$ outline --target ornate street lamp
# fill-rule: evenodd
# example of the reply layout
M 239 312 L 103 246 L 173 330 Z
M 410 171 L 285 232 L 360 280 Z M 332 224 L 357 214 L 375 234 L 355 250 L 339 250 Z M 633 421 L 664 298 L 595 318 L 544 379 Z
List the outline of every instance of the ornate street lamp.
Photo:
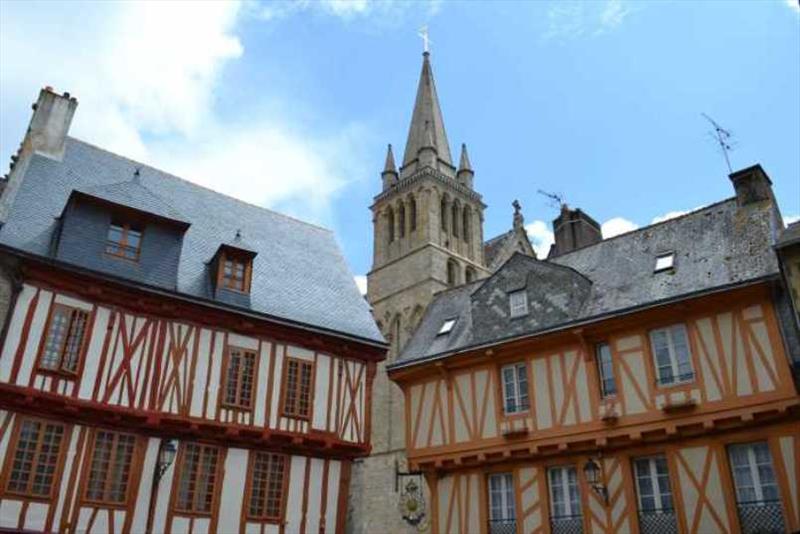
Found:
M 592 458 L 589 458 L 583 468 L 584 476 L 586 481 L 592 488 L 603 500 L 606 505 L 608 504 L 608 491 L 601 479 L 602 475 L 601 468 L 598 462 Z
M 177 452 L 178 441 L 175 439 L 165 439 L 161 441 L 159 449 L 157 461 L 155 468 L 155 476 L 156 480 L 160 480 L 166 471 L 173 462 Z

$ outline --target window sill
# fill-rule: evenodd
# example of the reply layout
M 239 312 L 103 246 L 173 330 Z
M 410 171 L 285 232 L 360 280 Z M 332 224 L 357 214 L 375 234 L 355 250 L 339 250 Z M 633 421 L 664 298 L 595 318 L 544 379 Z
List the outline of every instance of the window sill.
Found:
M 117 260 L 121 260 L 129 263 L 138 267 L 140 258 L 133 259 L 122 255 L 115 254 L 107 252 L 104 252 L 104 256 L 110 259 Z
M 292 414 L 282 413 L 281 416 L 286 418 L 303 421 L 310 422 L 311 418 L 310 414 L 306 416 Z
M 74 381 L 78 379 L 79 377 L 77 372 L 73 373 L 56 369 L 52 369 L 44 367 L 37 367 L 37 373 L 42 374 L 53 376 L 67 380 Z
M 696 385 L 696 378 L 694 375 L 690 378 L 681 380 L 677 380 L 670 383 L 666 383 L 656 382 L 656 387 L 660 389 L 683 388 L 688 388 L 692 387 Z
M 235 411 L 243 413 L 250 413 L 254 410 L 252 406 L 248 406 L 238 405 L 226 403 L 220 403 L 220 409 L 223 409 Z

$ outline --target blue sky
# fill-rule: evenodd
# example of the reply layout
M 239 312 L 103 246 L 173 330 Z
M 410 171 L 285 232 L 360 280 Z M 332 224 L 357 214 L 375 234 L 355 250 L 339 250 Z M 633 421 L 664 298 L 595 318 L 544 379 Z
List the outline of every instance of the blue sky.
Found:
M 366 274 L 371 264 L 371 219 L 368 207 L 380 186 L 379 176 L 388 142 L 402 153 L 421 63 L 418 27 L 429 24 L 434 72 L 452 152 L 466 141 L 476 173 L 476 186 L 487 204 L 485 234 L 489 238 L 511 226 L 511 200 L 521 200 L 531 237 L 544 250 L 555 211 L 536 190 L 555 191 L 602 223 L 608 236 L 733 195 L 722 156 L 714 145 L 701 112 L 706 112 L 734 133 L 733 169 L 760 162 L 771 176 L 784 216 L 800 216 L 800 8 L 795 0 L 716 2 L 654 2 L 615 0 L 588 2 L 384 2 L 322 0 L 287 3 L 70 3 L 0 2 L 0 155 L 6 162 L 23 135 L 38 88 L 47 84 L 77 96 L 80 103 L 71 134 L 231 195 L 333 228 L 355 273 Z

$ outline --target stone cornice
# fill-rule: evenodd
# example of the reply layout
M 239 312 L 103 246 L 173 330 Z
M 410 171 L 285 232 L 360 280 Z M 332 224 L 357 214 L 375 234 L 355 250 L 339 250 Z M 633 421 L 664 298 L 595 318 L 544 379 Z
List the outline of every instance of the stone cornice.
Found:
M 398 184 L 387 190 L 375 195 L 373 205 L 369 207 L 373 210 L 377 203 L 395 194 L 410 191 L 417 184 L 427 179 L 431 179 L 436 182 L 447 188 L 457 192 L 471 200 L 479 203 L 482 208 L 488 207 L 482 201 L 482 196 L 473 190 L 459 183 L 454 179 L 437 170 L 430 167 L 425 167 L 406 179 L 401 180 Z

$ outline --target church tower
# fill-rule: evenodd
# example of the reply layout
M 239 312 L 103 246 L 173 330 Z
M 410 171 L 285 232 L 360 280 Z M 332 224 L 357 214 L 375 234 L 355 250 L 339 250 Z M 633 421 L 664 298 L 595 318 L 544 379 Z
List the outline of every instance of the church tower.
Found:
M 396 167 L 393 149 L 389 146 L 382 176 L 382 192 L 375 197 L 372 207 L 374 239 L 373 267 L 368 276 L 368 297 L 379 325 L 392 346 L 391 362 L 409 337 L 434 293 L 487 275 L 483 246 L 483 211 L 485 207 L 479 194 L 473 188 L 473 173 L 465 145 L 462 145 L 458 168 L 453 162 L 434 81 L 429 53 L 425 52 L 411 123 L 400 168 Z
M 373 308 L 373 314 L 382 332 L 391 345 L 388 359 L 379 365 L 373 386 L 372 455 L 356 465 L 352 474 L 348 532 L 355 534 L 382 532 L 415 532 L 413 528 L 403 522 L 397 510 L 399 494 L 390 490 L 396 489 L 396 472 L 406 470 L 405 453 L 403 395 L 399 388 L 388 380 L 385 366 L 395 361 L 399 352 L 410 337 L 435 293 L 488 275 L 484 253 L 483 226 L 484 203 L 473 187 L 474 174 L 465 146 L 462 145 L 458 166 L 454 165 L 435 86 L 429 53 L 425 52 L 410 126 L 402 160 L 398 169 L 393 148 L 389 145 L 381 178 L 382 188 L 371 206 L 374 236 L 373 266 L 367 277 L 368 285 L 367 297 Z

